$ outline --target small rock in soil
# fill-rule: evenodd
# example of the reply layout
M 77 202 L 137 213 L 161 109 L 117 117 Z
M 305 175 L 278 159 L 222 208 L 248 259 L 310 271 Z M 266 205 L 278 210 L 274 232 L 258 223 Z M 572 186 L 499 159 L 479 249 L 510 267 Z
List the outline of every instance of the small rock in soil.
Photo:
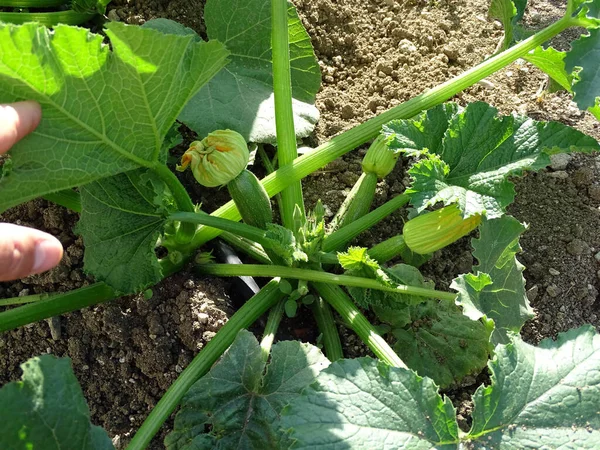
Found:
M 588 188 L 588 194 L 591 199 L 598 201 L 600 201 L 600 184 L 594 184 Z
M 584 241 L 580 239 L 574 239 L 567 244 L 566 248 L 568 253 L 574 256 L 578 256 L 590 253 L 590 248 L 588 244 Z
M 530 302 L 533 303 L 536 299 L 538 297 L 539 289 L 538 285 L 536 284 L 526 292 L 527 297 Z
M 576 171 L 573 175 L 573 180 L 574 184 L 580 187 L 590 186 L 594 180 L 594 171 L 589 167 L 582 167 Z
M 551 155 L 551 168 L 557 171 L 566 169 L 568 165 L 572 158 L 573 157 L 569 154 L 560 153 L 558 154 Z
M 559 288 L 554 284 L 550 284 L 546 289 L 547 294 L 551 297 L 557 297 L 559 294 Z

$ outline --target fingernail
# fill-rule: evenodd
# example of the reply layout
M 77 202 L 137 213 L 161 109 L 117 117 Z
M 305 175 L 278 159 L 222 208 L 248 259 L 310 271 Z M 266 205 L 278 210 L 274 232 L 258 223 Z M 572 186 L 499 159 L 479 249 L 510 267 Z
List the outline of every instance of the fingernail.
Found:
M 37 243 L 35 248 L 34 263 L 32 270 L 35 273 L 39 273 L 48 270 L 57 265 L 62 256 L 61 252 L 57 251 L 57 247 L 55 242 L 45 240 Z

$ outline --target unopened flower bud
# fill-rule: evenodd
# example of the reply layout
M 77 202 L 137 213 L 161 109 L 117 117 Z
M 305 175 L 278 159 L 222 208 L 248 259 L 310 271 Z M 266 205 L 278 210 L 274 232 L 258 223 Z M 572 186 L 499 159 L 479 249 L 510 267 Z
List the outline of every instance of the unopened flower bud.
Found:
M 390 138 L 380 134 L 371 145 L 362 161 L 362 168 L 364 172 L 368 172 L 375 173 L 378 178 L 382 179 L 390 173 L 394 168 L 400 153 L 389 148 Z
M 194 141 L 182 157 L 181 166 L 177 166 L 177 171 L 184 171 L 189 165 L 196 180 L 202 185 L 208 187 L 215 187 L 225 185 L 239 175 L 245 168 L 249 160 L 249 152 L 245 139 L 237 132 L 230 130 L 218 130 L 211 133 L 201 141 Z

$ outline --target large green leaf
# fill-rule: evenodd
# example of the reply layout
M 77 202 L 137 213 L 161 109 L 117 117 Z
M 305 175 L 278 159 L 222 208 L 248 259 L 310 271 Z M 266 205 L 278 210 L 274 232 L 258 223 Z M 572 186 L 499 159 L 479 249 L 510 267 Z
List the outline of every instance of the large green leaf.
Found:
M 412 323 L 406 327 L 393 329 L 393 334 L 396 339 L 394 349 L 407 366 L 421 375 L 430 377 L 443 388 L 458 382 L 468 375 L 476 375 L 486 366 L 491 350 L 490 338 L 495 324 L 491 321 L 472 320 L 464 315 L 456 305 L 434 300 L 412 307 Z
M 512 0 L 492 0 L 487 14 L 492 18 L 499 20 L 503 25 L 505 31 L 502 49 L 507 49 L 513 41 L 513 24 L 512 22 L 517 13 L 517 9 Z
M 557 342 L 546 340 L 536 347 L 523 343 L 517 335 L 511 335 L 510 344 L 496 347 L 496 359 L 489 364 L 492 373 L 491 386 L 480 386 L 474 397 L 473 425 L 468 435 L 459 432 L 454 410 L 449 400 L 440 398 L 432 381 L 418 376 L 410 370 L 392 368 L 368 358 L 338 361 L 319 374 L 315 382 L 284 410 L 281 423 L 295 441 L 292 448 L 325 450 L 360 448 L 378 450 L 398 449 L 409 450 L 432 449 L 490 449 L 501 450 L 524 449 L 594 449 L 600 447 L 600 415 L 597 410 L 600 399 L 600 339 L 591 326 L 559 335 Z
M 484 221 L 480 228 L 480 239 L 472 239 L 473 254 L 480 263 L 472 268 L 474 274 L 464 274 L 455 279 L 451 286 L 459 292 L 457 304 L 463 307 L 464 314 L 473 320 L 477 320 L 484 316 L 495 321 L 495 329 L 492 335 L 492 343 L 507 343 L 509 332 L 519 332 L 523 324 L 534 315 L 525 293 L 525 281 L 522 274 L 524 268 L 514 256 L 520 251 L 519 236 L 526 228 L 511 216 L 505 216 L 499 219 Z
M 208 36 L 224 43 L 231 52 L 231 63 L 193 98 L 180 116 L 181 121 L 202 136 L 217 129 L 229 128 L 241 133 L 248 141 L 275 143 L 276 139 L 271 50 L 271 0 L 237 0 L 231 1 L 209 0 L 206 4 L 204 17 Z M 320 83 L 320 70 L 308 35 L 302 25 L 295 9 L 290 2 L 288 16 L 294 121 L 297 137 L 309 136 L 319 116 L 317 110 L 313 105 Z
M 181 411 L 177 414 L 173 432 L 166 437 L 165 444 L 168 450 L 180 450 L 221 449 L 225 450 L 244 449 L 262 450 L 288 448 L 280 444 L 281 439 L 286 439 L 278 427 L 281 410 L 301 393 L 330 362 L 314 346 L 293 341 L 276 343 L 272 348 L 271 362 L 267 365 L 259 344 L 251 333 L 243 330 L 238 335 L 235 341 L 220 362 L 215 365 L 208 374 L 195 383 L 183 399 Z M 206 425 L 210 427 L 210 433 L 205 433 Z
M 409 449 L 413 450 L 430 449 L 456 449 L 459 431 L 455 418 L 455 412 L 450 400 L 441 398 L 434 383 L 430 379 L 418 377 L 412 370 L 394 368 L 369 358 L 336 361 L 319 375 L 316 381 L 284 411 L 281 422 L 284 429 L 289 429 L 295 442 L 294 449 Z
M 51 355 L 44 355 L 29 360 L 21 366 L 23 370 L 22 381 L 9 383 L 0 390 L 0 447 L 4 450 L 28 450 L 32 449 L 55 450 L 115 450 L 104 429 L 90 424 L 90 413 L 80 387 L 71 369 L 70 358 L 58 359 Z
M 524 59 L 533 64 L 548 75 L 553 80 L 561 86 L 564 89 L 570 92 L 572 91 L 571 85 L 573 80 L 571 73 L 567 73 L 564 60 L 566 56 L 566 52 L 562 52 L 550 47 L 545 49 L 541 47 L 537 47 L 526 55 L 525 54 Z
M 571 49 L 567 54 L 565 58 L 565 63 L 567 70 L 572 72 L 576 68 L 580 68 L 576 76 L 577 80 L 573 87 L 574 94 L 574 99 L 580 109 L 584 110 L 595 106 L 596 99 L 600 97 L 600 21 L 597 28 L 589 30 L 589 35 L 585 35 L 581 37 L 573 43 Z
M 120 294 L 132 294 L 157 283 L 162 279 L 162 272 L 154 251 L 159 236 L 165 223 L 164 214 L 156 203 L 158 196 L 150 180 L 144 178 L 149 175 L 145 169 L 140 169 L 88 184 L 81 189 L 82 213 L 76 231 L 83 236 L 85 246 L 84 269 L 95 277 L 99 281 L 104 281 Z
M 390 148 L 395 149 L 399 149 L 408 156 L 419 156 L 425 149 L 428 153 L 437 154 L 442 152 L 443 139 L 449 125 L 450 120 L 458 113 L 465 111 L 458 104 L 449 102 L 432 108 L 421 113 L 409 120 L 394 120 L 383 126 L 383 134 L 390 139 Z
M 164 137 L 187 101 L 226 64 L 227 50 L 218 42 L 196 43 L 191 36 L 166 35 L 156 31 L 112 22 L 106 26 L 111 46 L 103 44 L 103 37 L 80 28 L 57 26 L 52 32 L 35 24 L 19 26 L 0 24 L 0 102 L 23 100 L 36 100 L 42 104 L 43 119 L 36 131 L 16 145 L 11 152 L 11 161 L 0 182 L 0 211 L 41 195 L 76 186 L 141 167 L 151 167 L 158 162 Z
M 598 142 L 578 131 L 556 122 L 540 122 L 524 117 L 497 117 L 497 110 L 485 103 L 471 103 L 463 110 L 459 110 L 448 119 L 442 140 L 438 143 L 426 142 L 430 139 L 422 135 L 438 136 L 443 126 L 430 120 L 424 120 L 423 113 L 414 119 L 391 121 L 383 132 L 387 134 L 396 133 L 396 138 L 390 143 L 390 147 L 411 154 L 423 149 L 418 147 L 427 144 L 429 157 L 415 164 L 409 171 L 413 178 L 413 183 L 407 191 L 411 196 L 411 201 L 419 212 L 438 202 L 458 204 L 465 217 L 481 214 L 491 218 L 502 217 L 507 206 L 514 200 L 514 185 L 508 178 L 514 175 L 519 175 L 526 170 L 538 170 L 550 164 L 550 154 L 578 151 L 587 152 L 600 149 Z M 427 113 L 443 120 L 447 106 L 437 106 L 438 113 Z
M 524 29 L 519 23 L 523 17 L 527 4 L 527 0 L 492 0 L 487 14 L 492 18 L 499 20 L 502 24 L 505 32 L 502 47 L 498 50 L 505 50 L 515 43 L 515 41 L 523 39 L 529 32 Z
M 496 347 L 496 358 L 490 364 L 492 375 L 492 386 L 478 388 L 474 398 L 473 424 L 468 437 L 473 440 L 470 448 L 506 450 L 513 449 L 600 449 L 600 337 L 590 325 L 559 335 L 557 341 L 543 340 L 538 347 L 528 345 L 515 336 L 511 344 Z

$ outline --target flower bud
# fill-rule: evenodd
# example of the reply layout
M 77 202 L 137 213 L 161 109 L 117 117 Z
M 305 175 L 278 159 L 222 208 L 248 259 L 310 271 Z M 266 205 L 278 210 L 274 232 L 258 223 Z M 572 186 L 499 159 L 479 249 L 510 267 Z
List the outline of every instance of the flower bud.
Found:
M 184 171 L 189 165 L 196 180 L 202 185 L 208 187 L 215 187 L 225 185 L 239 175 L 245 168 L 249 159 L 249 152 L 245 139 L 237 132 L 230 130 L 218 130 L 211 133 L 201 141 L 194 141 L 182 157 L 181 166 L 177 166 L 177 171 Z
M 412 219 L 405 223 L 403 233 L 406 245 L 414 252 L 420 254 L 428 254 L 440 249 L 452 243 L 471 232 L 480 224 L 482 219 L 481 215 L 474 215 L 464 219 L 460 210 L 457 204 L 453 204 L 435 211 L 423 214 Z
M 389 148 L 390 138 L 380 134 L 371 145 L 362 161 L 362 168 L 364 172 L 368 172 L 375 173 L 378 178 L 382 179 L 390 173 L 394 168 L 400 153 Z

